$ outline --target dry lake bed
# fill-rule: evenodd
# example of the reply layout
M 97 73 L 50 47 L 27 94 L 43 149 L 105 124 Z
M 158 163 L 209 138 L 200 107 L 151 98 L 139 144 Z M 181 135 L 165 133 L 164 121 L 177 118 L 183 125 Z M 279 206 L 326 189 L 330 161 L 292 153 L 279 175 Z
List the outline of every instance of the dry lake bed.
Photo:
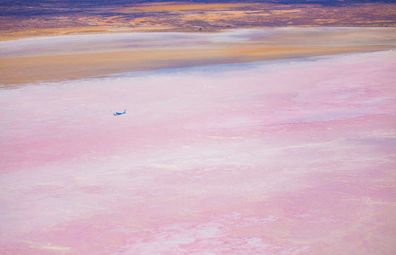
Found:
M 89 255 L 212 255 L 216 254 L 265 255 L 364 254 L 396 255 L 396 37 L 395 28 L 265 28 L 206 33 L 116 33 L 27 38 L 0 42 L 0 253 L 6 255 L 43 255 L 52 254 Z M 126 110 L 125 115 L 112 115 Z

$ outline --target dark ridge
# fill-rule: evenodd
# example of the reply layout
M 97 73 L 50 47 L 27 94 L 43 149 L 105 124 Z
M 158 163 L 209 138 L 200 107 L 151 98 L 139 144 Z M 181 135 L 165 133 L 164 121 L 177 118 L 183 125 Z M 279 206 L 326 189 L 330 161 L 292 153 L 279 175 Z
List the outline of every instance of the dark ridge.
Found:
M 101 7 L 119 7 L 142 3 L 178 2 L 205 3 L 266 3 L 291 5 L 292 4 L 317 4 L 325 6 L 345 6 L 368 3 L 396 3 L 396 0 L 250 0 L 246 1 L 238 0 L 0 0 L 0 16 L 47 16 L 63 14 L 71 14 L 83 12 L 89 13 L 92 11 Z

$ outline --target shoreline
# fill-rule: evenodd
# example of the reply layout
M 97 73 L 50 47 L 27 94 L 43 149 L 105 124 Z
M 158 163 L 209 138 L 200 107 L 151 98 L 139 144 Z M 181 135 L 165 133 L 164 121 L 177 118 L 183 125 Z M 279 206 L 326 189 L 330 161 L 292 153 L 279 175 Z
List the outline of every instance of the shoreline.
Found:
M 226 32 L 232 30 L 271 29 L 284 28 L 288 29 L 299 28 L 342 28 L 375 29 L 396 29 L 396 24 L 382 25 L 383 26 L 374 25 L 370 26 L 366 24 L 360 26 L 358 25 L 340 25 L 336 26 L 330 25 L 312 25 L 308 24 L 302 25 L 267 26 L 252 26 L 240 27 L 222 28 L 207 30 L 199 30 L 199 28 L 182 29 L 172 28 L 144 28 L 122 29 L 88 29 L 80 31 L 75 31 L 75 28 L 71 28 L 71 31 L 65 32 L 66 28 L 55 29 L 63 31 L 50 31 L 39 33 L 31 33 L 24 31 L 15 35 L 14 34 L 8 35 L 8 31 L 7 33 L 0 34 L 0 42 L 10 42 L 20 40 L 40 38 L 53 37 L 72 36 L 91 35 L 112 34 L 116 35 L 120 33 L 175 33 L 210 34 Z
M 396 28 L 370 28 L 306 27 L 304 28 L 273 28 L 229 30 L 224 32 L 214 33 L 169 33 L 165 32 L 147 33 L 112 33 L 77 35 L 69 35 L 65 37 L 52 37 L 28 39 L 22 39 L 12 42 L 0 42 L 0 71 L 1 75 L 0 83 L 3 87 L 33 83 L 103 76 L 134 71 L 150 70 L 188 66 L 199 66 L 211 64 L 219 64 L 253 62 L 265 60 L 285 59 L 299 57 L 324 56 L 328 55 L 396 49 Z

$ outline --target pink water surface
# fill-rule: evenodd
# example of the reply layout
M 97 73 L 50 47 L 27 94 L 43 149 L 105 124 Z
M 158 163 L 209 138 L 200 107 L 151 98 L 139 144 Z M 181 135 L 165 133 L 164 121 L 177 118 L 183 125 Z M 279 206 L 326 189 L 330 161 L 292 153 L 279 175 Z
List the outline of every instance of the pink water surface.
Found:
M 396 51 L 388 51 L 306 60 L 210 67 L 199 69 L 184 69 L 143 73 L 135 75 L 53 83 L 0 90 L 0 254 L 31 255 L 63 254 L 84 255 L 160 255 L 269 254 L 281 255 L 316 254 L 396 254 Z M 125 109 L 128 114 L 116 117 L 111 113 Z

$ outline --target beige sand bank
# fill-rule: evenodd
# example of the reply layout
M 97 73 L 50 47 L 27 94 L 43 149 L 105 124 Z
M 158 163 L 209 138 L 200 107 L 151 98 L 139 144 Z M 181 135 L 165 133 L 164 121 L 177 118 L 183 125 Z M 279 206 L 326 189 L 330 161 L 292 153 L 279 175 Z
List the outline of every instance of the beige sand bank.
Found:
M 51 37 L 0 42 L 0 84 L 4 86 L 20 84 L 93 77 L 133 71 L 172 67 L 195 66 L 200 65 L 243 62 L 297 57 L 314 56 L 355 52 L 363 52 L 393 49 L 396 45 L 396 28 L 270 28 L 251 30 L 235 30 L 226 32 L 201 34 L 189 33 L 135 33 L 88 35 L 77 35 L 61 37 Z

